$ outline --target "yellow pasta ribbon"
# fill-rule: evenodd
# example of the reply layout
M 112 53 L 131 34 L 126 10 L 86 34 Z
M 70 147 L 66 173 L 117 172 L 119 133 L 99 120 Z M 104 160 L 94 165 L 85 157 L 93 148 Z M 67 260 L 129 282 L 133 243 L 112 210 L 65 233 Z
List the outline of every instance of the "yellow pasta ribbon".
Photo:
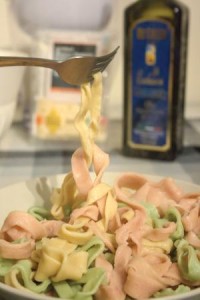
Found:
M 64 209 L 66 205 L 71 205 L 75 202 L 77 194 L 77 190 L 75 181 L 74 180 L 73 175 L 74 174 L 70 173 L 65 176 L 61 189 L 55 189 L 52 194 L 51 201 L 53 204 L 51 209 L 51 213 L 55 219 L 60 220 L 62 220 L 63 219 L 65 215 L 64 213 Z
M 37 256 L 39 262 L 37 270 L 35 277 L 36 280 L 41 281 L 45 280 L 45 279 L 55 275 L 58 271 L 60 267 L 61 261 L 62 261 L 64 256 L 69 254 L 75 250 L 77 246 L 78 245 L 71 244 L 66 241 L 63 240 L 58 238 L 54 238 L 50 239 L 44 238 L 42 241 L 41 247 L 42 248 L 38 249 Z
M 89 191 L 87 199 L 86 205 L 92 204 L 99 200 L 100 199 L 104 196 L 108 194 L 108 192 L 112 190 L 111 186 L 108 185 L 104 183 L 99 183 L 99 184 L 95 186 Z
M 116 200 L 113 196 L 111 192 L 109 190 L 106 200 L 104 215 L 104 221 L 105 231 L 107 231 L 109 221 L 112 219 L 113 219 L 117 212 L 118 204 Z
M 69 242 L 69 243 L 73 243 L 79 245 L 83 245 L 89 241 L 93 235 L 92 231 L 89 229 L 88 229 L 84 231 L 83 227 L 87 222 L 88 224 L 88 219 L 86 218 L 81 218 L 76 220 L 76 223 L 72 224 L 63 224 L 60 230 L 58 235 L 60 238 L 65 240 Z
M 105 196 L 106 198 L 104 214 L 103 220 L 101 224 L 99 222 L 98 224 L 101 229 L 103 229 L 103 231 L 107 231 L 109 221 L 114 217 L 117 211 L 118 206 L 117 202 L 112 193 L 112 188 L 108 185 L 104 183 L 99 183 L 99 184 L 93 187 L 88 194 L 87 201 L 86 203 L 89 205 L 94 203 L 99 200 Z
M 164 241 L 151 241 L 147 239 L 142 239 L 142 243 L 143 247 L 147 248 L 152 251 L 155 251 L 168 254 L 171 252 L 173 245 L 173 241 L 169 238 Z
M 91 121 L 90 128 L 91 132 L 90 135 L 93 142 L 99 131 L 99 125 L 101 109 L 102 91 L 102 76 L 101 72 L 98 73 L 94 75 L 94 80 L 91 87 L 91 93 L 92 95 L 91 100 L 89 104 L 89 107 L 91 115 Z
M 102 77 L 101 73 L 99 73 L 94 75 L 94 80 L 93 84 L 89 83 L 83 84 L 81 87 L 81 106 L 79 111 L 75 119 L 75 126 L 79 133 L 86 160 L 88 167 L 92 164 L 93 156 L 93 150 L 94 140 L 98 133 L 99 127 L 99 123 L 101 106 L 102 84 Z M 63 182 L 61 189 L 54 189 L 51 200 L 53 204 L 51 209 L 51 213 L 56 219 L 60 220 L 64 218 L 64 207 L 69 204 L 75 206 L 76 204 L 77 188 L 72 173 L 68 173 Z
M 89 135 L 89 124 L 87 124 L 86 117 L 90 118 L 90 115 L 88 115 L 88 110 L 90 106 L 88 103 L 92 101 L 91 88 L 91 83 L 87 83 L 81 86 L 81 106 L 79 111 L 75 119 L 75 126 L 80 136 L 82 146 L 84 150 L 86 161 L 88 166 L 90 166 L 92 161 L 92 143 L 91 139 Z
M 81 278 L 82 274 L 87 271 L 88 255 L 87 251 L 75 251 L 78 245 L 70 243 L 66 241 L 58 238 L 54 238 L 50 239 L 45 238 L 42 244 L 40 251 L 40 257 L 37 269 L 35 275 L 35 279 L 40 282 L 46 280 L 44 279 L 50 278 L 54 281 L 66 280 L 67 279 L 76 280 Z
M 79 133 L 83 150 L 84 150 L 86 161 L 88 166 L 90 166 L 92 162 L 93 157 L 92 156 L 93 150 L 94 140 L 98 133 L 99 127 L 99 122 L 101 110 L 102 86 L 102 75 L 100 71 L 99 73 L 95 74 L 93 83 L 86 83 L 81 86 L 81 106 L 79 111 L 75 119 L 75 126 Z
M 121 219 L 128 221 L 127 222 L 131 220 L 135 215 L 135 214 L 134 210 L 129 208 L 126 212 L 122 214 Z
M 84 273 L 86 273 L 87 269 L 88 259 L 88 253 L 85 251 L 77 251 L 79 252 L 74 252 L 69 255 L 64 257 L 64 260 L 63 260 L 59 270 L 56 275 L 57 276 L 51 277 L 52 281 L 57 282 L 68 279 L 73 280 L 77 280 L 81 278 Z

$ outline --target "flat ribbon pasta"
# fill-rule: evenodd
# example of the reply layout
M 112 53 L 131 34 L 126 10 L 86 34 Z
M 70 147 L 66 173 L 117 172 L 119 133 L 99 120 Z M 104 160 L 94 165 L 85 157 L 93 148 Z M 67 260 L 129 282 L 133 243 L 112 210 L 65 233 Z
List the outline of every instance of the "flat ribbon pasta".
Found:
M 15 211 L 8 215 L 0 231 L 0 275 L 2 282 L 19 289 L 55 296 L 71 300 L 108 300 L 112 299 L 123 300 L 131 298 L 139 300 L 168 295 L 175 295 L 200 286 L 200 193 L 185 194 L 171 178 L 165 178 L 158 181 L 149 180 L 144 176 L 133 173 L 124 173 L 117 177 L 113 185 L 109 185 L 103 181 L 103 175 L 109 164 L 109 155 L 100 149 L 95 143 L 98 132 L 101 113 L 102 75 L 99 73 L 94 76 L 94 82 L 81 85 L 81 106 L 74 122 L 80 136 L 81 145 L 73 154 L 71 160 L 71 171 L 65 177 L 61 186 L 53 190 L 51 199 L 52 205 L 50 212 L 38 207 L 33 207 L 26 213 Z
M 84 273 L 86 273 L 87 269 L 88 257 L 88 253 L 85 251 L 73 251 L 76 249 L 77 245 L 69 243 L 64 240 L 57 238 L 51 239 L 45 239 L 42 246 L 40 250 L 40 257 L 37 269 L 35 275 L 35 279 L 40 282 L 45 280 L 51 278 L 52 281 L 57 282 L 67 279 L 76 280 L 80 279 Z
M 11 286 L 21 290 L 29 290 L 36 293 L 41 293 L 45 292 L 50 284 L 50 280 L 44 280 L 42 283 L 38 284 L 35 283 L 32 278 L 32 266 L 31 261 L 27 260 L 21 260 L 12 266 L 10 270 L 6 273 L 5 278 L 5 283 Z

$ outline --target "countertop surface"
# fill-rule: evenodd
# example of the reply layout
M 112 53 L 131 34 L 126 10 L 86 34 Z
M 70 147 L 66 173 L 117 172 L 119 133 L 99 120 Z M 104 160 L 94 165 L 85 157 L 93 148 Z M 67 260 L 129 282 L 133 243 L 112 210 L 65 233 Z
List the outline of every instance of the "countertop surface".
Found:
M 51 142 L 38 141 L 30 137 L 26 131 L 20 125 L 14 125 L 0 143 L 0 187 L 31 178 L 41 176 L 46 176 L 70 172 L 71 167 L 70 163 L 71 155 L 75 149 L 79 146 L 79 141 Z M 122 125 L 120 121 L 111 122 L 108 128 L 108 137 L 104 142 L 100 142 L 99 146 L 108 153 L 110 154 L 110 164 L 107 170 L 111 172 L 125 171 L 136 172 L 147 174 L 165 176 L 170 176 L 180 180 L 188 181 L 200 184 L 200 118 L 185 122 L 184 147 L 183 152 L 179 155 L 175 161 L 170 162 L 126 157 L 122 155 L 121 151 L 122 139 Z

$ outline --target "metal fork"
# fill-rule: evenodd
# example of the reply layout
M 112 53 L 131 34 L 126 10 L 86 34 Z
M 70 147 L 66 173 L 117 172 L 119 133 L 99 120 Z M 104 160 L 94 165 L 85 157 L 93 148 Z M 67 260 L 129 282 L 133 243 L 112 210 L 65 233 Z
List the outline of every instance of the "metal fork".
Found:
M 103 72 L 110 62 L 111 62 L 119 48 L 118 46 L 114 51 L 106 55 L 97 57 L 95 56 L 82 56 L 72 57 L 64 61 L 60 61 L 48 59 L 39 58 L 21 57 L 16 57 L 0 56 L 0 67 L 15 66 L 35 66 L 49 68 L 55 70 L 58 74 L 60 78 L 64 81 L 69 84 L 76 85 L 80 85 L 84 83 L 92 81 L 94 74 L 98 72 Z

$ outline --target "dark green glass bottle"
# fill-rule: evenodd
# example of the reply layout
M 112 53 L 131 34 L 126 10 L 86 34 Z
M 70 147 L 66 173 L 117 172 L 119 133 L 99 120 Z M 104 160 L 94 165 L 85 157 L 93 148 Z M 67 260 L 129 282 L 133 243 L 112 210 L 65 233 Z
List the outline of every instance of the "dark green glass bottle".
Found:
M 188 35 L 189 12 L 187 7 L 179 2 L 174 0 L 139 0 L 127 8 L 126 7 L 124 19 L 124 113 L 123 140 L 123 151 L 124 155 L 166 160 L 173 160 L 182 149 L 183 143 L 184 113 L 186 70 L 187 47 Z

